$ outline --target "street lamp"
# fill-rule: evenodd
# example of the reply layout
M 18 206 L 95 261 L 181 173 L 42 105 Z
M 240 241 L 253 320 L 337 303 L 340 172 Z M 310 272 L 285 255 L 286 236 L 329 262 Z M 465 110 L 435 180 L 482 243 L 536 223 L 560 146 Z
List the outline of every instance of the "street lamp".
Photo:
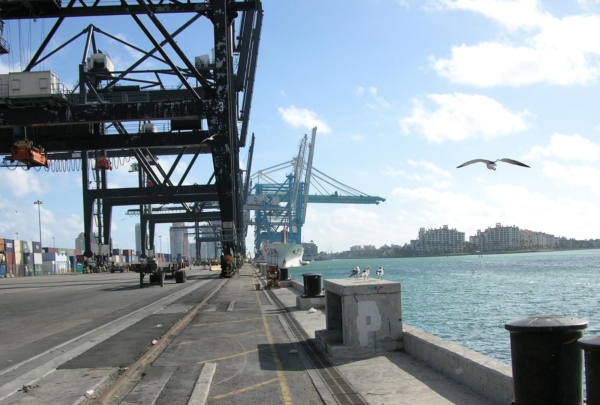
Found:
M 16 234 L 16 240 L 18 240 L 18 232 L 14 234 Z
M 55 237 L 52 237 L 53 241 L 53 246 L 55 249 Z
M 40 247 L 42 246 L 42 242 L 41 223 L 41 210 L 40 208 L 43 203 L 43 201 L 38 200 L 33 203 L 37 205 L 38 205 L 38 211 L 39 225 L 40 243 Z
M 157 236 L 159 237 L 159 255 L 162 251 L 162 235 Z

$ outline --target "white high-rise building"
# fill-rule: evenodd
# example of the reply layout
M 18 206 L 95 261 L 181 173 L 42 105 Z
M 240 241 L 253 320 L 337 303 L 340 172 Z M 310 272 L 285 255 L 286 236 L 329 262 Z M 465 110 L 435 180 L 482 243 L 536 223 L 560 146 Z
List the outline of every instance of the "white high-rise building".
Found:
M 411 240 L 411 246 L 412 250 L 421 254 L 436 253 L 454 253 L 463 251 L 465 244 L 465 233 L 457 231 L 456 229 L 449 229 L 448 225 L 444 225 L 443 227 L 436 229 L 430 229 L 420 228 L 418 238 L 415 240 Z

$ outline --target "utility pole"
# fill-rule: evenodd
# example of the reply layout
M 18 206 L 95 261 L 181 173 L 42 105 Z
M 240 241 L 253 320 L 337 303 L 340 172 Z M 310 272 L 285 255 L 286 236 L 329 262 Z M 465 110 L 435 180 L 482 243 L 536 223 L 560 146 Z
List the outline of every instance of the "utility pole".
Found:
M 39 227 L 40 245 L 41 248 L 42 246 L 42 241 L 41 222 L 41 210 L 40 208 L 43 203 L 43 201 L 38 200 L 33 203 L 37 205 L 38 205 L 38 209 Z

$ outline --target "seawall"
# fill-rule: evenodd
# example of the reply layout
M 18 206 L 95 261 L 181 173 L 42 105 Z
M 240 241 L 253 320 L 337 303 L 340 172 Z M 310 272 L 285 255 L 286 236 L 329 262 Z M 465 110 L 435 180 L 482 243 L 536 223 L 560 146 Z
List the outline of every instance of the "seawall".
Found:
M 485 398 L 499 405 L 506 405 L 511 403 L 513 399 L 513 382 L 511 366 L 490 357 L 437 337 L 404 324 L 403 346 L 406 353 L 423 362 L 429 367 L 458 382 Z M 292 280 L 292 287 L 300 293 L 304 293 L 304 285 L 296 280 Z

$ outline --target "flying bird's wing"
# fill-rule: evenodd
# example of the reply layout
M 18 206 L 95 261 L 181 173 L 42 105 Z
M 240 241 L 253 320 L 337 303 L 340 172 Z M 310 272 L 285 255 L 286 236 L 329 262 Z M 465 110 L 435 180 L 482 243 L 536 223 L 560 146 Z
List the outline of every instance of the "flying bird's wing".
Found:
M 471 164 L 480 162 L 483 163 L 487 164 L 491 162 L 488 160 L 480 159 L 476 159 L 464 163 L 459 166 L 456 167 L 459 168 L 460 168 Z
M 503 159 L 499 159 L 499 161 L 500 161 L 524 167 L 530 168 L 531 167 L 525 164 L 512 159 L 504 158 Z

